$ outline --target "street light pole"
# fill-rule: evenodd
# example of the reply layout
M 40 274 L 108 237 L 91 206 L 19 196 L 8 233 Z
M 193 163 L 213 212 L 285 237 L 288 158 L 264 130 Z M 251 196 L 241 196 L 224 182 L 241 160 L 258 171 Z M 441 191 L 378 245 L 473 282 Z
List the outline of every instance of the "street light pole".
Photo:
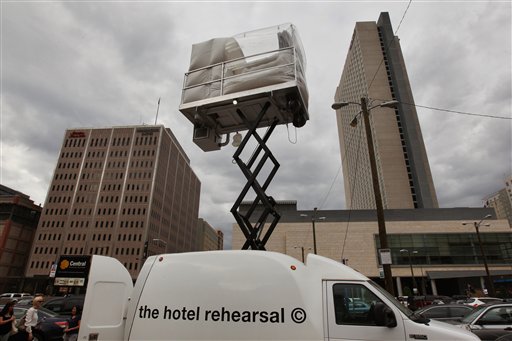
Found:
M 313 248 L 314 254 L 317 254 L 316 234 L 315 223 L 317 211 L 317 207 L 315 207 L 312 219 L 312 223 L 313 241 Z
M 409 262 L 412 279 L 413 293 L 414 296 L 416 289 L 417 291 L 417 285 L 414 274 L 413 269 L 412 263 L 411 252 L 407 249 L 401 249 L 400 252 L 407 252 L 408 256 L 408 260 Z M 417 251 L 413 251 L 412 253 L 417 253 Z
M 376 107 L 394 107 L 399 103 L 395 100 L 387 101 L 379 104 L 368 109 L 367 98 L 362 96 L 360 105 L 363 116 L 366 134 L 371 170 L 372 179 L 377 215 L 379 240 L 381 249 L 389 249 L 385 224 L 384 213 L 379 183 L 376 163 L 374 146 L 373 142 L 370 122 L 369 117 L 369 110 Z M 385 288 L 390 294 L 394 295 L 394 288 L 392 280 L 391 264 L 382 264 L 384 275 Z M 360 104 L 353 102 L 334 102 L 331 107 L 335 110 L 339 109 L 350 104 Z M 357 114 L 349 125 L 353 126 L 357 125 Z
M 295 249 L 300 248 L 301 250 L 302 261 L 304 264 L 305 260 L 305 253 L 304 249 L 305 250 L 304 246 L 294 246 L 293 248 Z M 308 248 L 308 250 L 311 250 L 311 248 Z
M 300 246 L 294 246 L 294 249 L 300 248 L 301 250 L 302 261 L 304 264 L 305 259 L 304 252 L 304 248 L 303 246 L 299 247 Z
M 479 229 L 482 223 L 485 219 L 493 217 L 490 215 L 486 215 L 485 217 L 478 222 L 473 222 L 473 224 L 475 228 L 478 241 L 486 273 L 487 280 L 489 284 L 489 294 L 491 297 L 495 297 L 495 291 L 493 281 L 491 277 L 486 257 L 480 235 Z M 468 225 L 468 223 L 461 223 L 464 225 Z M 484 226 L 491 226 L 488 224 L 484 224 Z
M 368 110 L 367 105 L 367 101 L 365 97 L 361 97 L 361 105 L 365 127 L 367 140 L 373 185 L 377 215 L 379 238 L 381 249 L 389 249 L 385 223 L 383 206 L 378 177 L 374 148 Z M 394 296 L 394 288 L 392 280 L 391 264 L 382 264 L 384 275 L 385 289 Z
M 317 207 L 315 207 L 314 210 L 313 214 L 311 218 L 312 225 L 313 241 L 313 248 L 314 254 L 317 254 L 316 232 L 316 228 L 315 223 L 317 219 L 320 220 L 324 220 L 327 218 L 323 216 L 321 217 L 317 217 Z M 308 215 L 306 214 L 302 214 L 299 216 L 304 217 L 308 217 Z

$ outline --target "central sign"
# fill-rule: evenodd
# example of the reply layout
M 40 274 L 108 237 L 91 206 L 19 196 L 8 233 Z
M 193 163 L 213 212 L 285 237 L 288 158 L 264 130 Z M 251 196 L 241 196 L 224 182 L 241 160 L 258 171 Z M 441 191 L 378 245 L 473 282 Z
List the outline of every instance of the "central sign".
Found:
M 55 282 L 54 282 L 56 286 L 84 286 L 89 273 L 91 258 L 90 256 L 78 256 L 74 255 L 72 256 L 60 256 L 55 274 Z

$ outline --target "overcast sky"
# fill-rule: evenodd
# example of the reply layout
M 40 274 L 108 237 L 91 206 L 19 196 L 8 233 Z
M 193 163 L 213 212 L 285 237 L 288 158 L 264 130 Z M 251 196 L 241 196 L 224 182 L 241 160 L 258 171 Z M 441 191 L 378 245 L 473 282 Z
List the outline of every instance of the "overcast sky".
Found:
M 223 230 L 229 248 L 233 219 L 229 211 L 245 183 L 240 170 L 232 161 L 233 147 L 228 146 L 219 151 L 206 153 L 192 143 L 192 124 L 178 111 L 184 72 L 188 69 L 192 44 L 215 38 L 289 22 L 298 28 L 306 54 L 310 121 L 301 129 L 278 126 L 271 138 L 270 146 L 281 167 L 267 193 L 278 200 L 297 200 L 299 209 L 345 209 L 345 205 L 340 153 L 334 111 L 330 109 L 340 77 L 356 21 L 376 21 L 382 11 L 389 12 L 393 27 L 396 32 L 409 1 L 340 2 L 271 2 L 69 1 L 65 2 L 23 1 L 1 1 L 1 148 L 0 183 L 29 195 L 38 204 L 44 202 L 58 156 L 65 129 L 79 127 L 105 127 L 154 123 L 158 98 L 162 98 L 157 122 L 171 129 L 190 158 L 192 167 L 202 183 L 199 215 L 215 227 Z M 416 104 L 426 106 L 483 115 L 511 117 L 511 1 L 441 1 L 412 1 L 398 32 Z M 441 207 L 482 207 L 482 198 L 504 187 L 504 177 L 512 173 L 511 120 L 481 117 L 417 108 L 439 202 Z

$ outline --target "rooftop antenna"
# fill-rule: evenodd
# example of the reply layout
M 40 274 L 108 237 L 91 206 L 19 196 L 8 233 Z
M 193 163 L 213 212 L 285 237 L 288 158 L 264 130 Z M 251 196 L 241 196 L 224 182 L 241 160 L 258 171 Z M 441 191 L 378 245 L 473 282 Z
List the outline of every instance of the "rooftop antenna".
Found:
M 157 108 L 155 120 L 155 125 L 157 124 L 157 120 L 159 111 L 160 102 L 161 98 L 158 99 Z

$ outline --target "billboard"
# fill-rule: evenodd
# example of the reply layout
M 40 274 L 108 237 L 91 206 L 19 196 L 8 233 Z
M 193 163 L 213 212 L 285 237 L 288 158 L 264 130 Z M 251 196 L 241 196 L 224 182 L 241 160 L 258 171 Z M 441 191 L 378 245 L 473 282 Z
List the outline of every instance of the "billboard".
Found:
M 69 256 L 63 255 L 65 256 L 60 256 L 57 266 L 55 277 L 54 286 L 84 286 L 89 272 L 91 260 L 91 256 L 76 256 L 78 255 Z

